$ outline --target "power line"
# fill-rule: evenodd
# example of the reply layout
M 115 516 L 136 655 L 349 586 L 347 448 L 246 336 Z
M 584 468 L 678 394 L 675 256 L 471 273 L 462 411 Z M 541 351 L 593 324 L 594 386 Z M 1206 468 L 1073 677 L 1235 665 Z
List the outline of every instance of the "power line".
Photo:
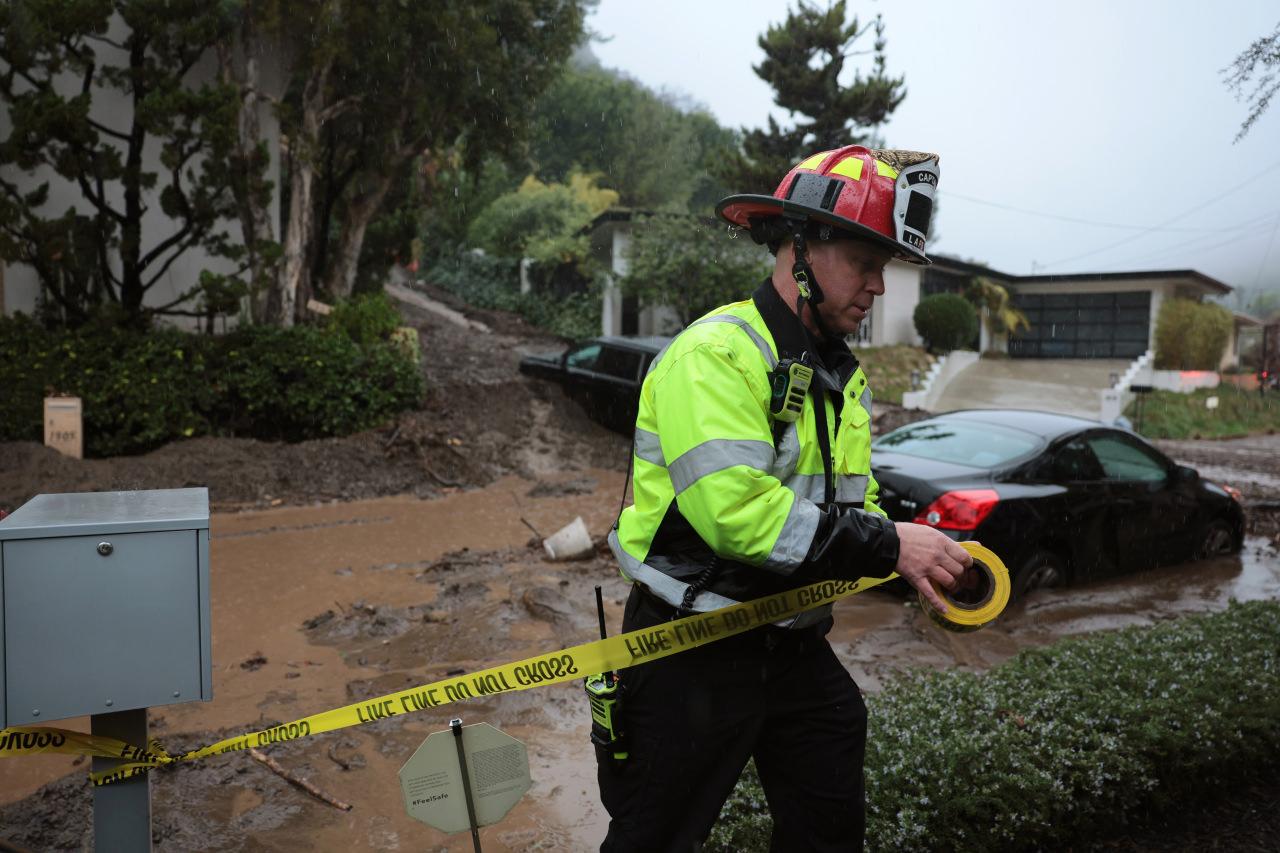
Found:
M 1191 227 L 1173 228 L 1165 228 L 1157 226 L 1147 226 L 1085 219 L 1061 215 L 1003 204 L 969 196 L 947 190 L 942 198 L 955 198 L 989 207 L 1061 221 L 1090 226 L 1145 231 L 1187 232 L 1202 233 L 1206 231 L 1225 232 L 1234 230 L 1234 227 L 1207 229 Z
M 1249 178 L 1239 184 L 1235 185 L 1213 197 L 1169 218 L 1164 221 L 1141 232 L 1133 237 L 1124 239 L 1106 246 L 1043 265 L 1046 268 L 1064 265 L 1086 257 L 1090 257 L 1131 242 L 1138 237 L 1183 218 L 1220 200 L 1230 194 L 1251 184 L 1259 177 L 1280 167 L 1280 159 L 1263 169 L 1253 172 Z
M 1109 263 L 1110 267 L 1161 254 L 1179 254 L 1187 250 L 1198 248 L 1198 245 L 1218 238 L 1222 232 L 1214 231 L 1207 231 L 1199 237 L 1186 239 L 1152 250 L 1143 250 L 1139 255 L 1131 255 Z M 1255 227 L 1267 228 L 1275 217 L 1280 216 L 1280 211 L 1273 211 L 1242 222 L 1230 230 L 1241 239 L 1254 236 L 1254 232 L 1246 233 L 1242 232 Z
M 1160 255 L 1170 255 L 1177 257 L 1191 251 L 1198 253 L 1204 253 L 1227 245 L 1263 235 L 1266 231 L 1246 231 L 1235 236 L 1209 245 L 1196 246 L 1197 240 L 1175 246 L 1169 246 L 1153 251 L 1111 263 L 1109 266 L 1121 266 L 1142 261 L 1148 258 Z M 1276 214 L 1275 222 L 1280 225 L 1280 214 Z
M 1267 248 L 1260 260 L 1254 283 L 1255 288 L 1259 285 L 1264 267 L 1267 260 L 1270 256 L 1277 232 L 1280 231 L 1280 217 L 1278 217 L 1272 229 L 1270 237 L 1268 241 Z

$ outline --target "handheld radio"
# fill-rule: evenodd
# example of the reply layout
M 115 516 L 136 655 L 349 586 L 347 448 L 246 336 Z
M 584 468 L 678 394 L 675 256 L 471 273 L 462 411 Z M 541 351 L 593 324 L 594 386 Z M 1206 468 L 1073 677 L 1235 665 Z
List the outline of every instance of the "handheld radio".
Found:
M 615 760 L 625 760 L 628 756 L 621 720 L 621 693 L 619 676 L 615 671 L 586 676 L 584 683 L 592 716 L 591 739 L 594 744 L 609 751 Z M 601 640 L 607 637 L 601 587 L 596 585 L 595 592 Z

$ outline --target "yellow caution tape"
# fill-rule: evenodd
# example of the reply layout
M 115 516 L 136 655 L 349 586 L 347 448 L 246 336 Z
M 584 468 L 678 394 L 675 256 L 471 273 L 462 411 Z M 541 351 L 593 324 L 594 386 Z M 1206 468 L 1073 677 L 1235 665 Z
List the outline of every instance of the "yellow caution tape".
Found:
M 804 611 L 852 596 L 896 577 L 896 573 L 884 579 L 865 578 L 854 581 L 826 580 L 747 602 L 560 650 L 403 690 L 231 738 L 173 757 L 152 740 L 144 750 L 114 739 L 50 727 L 14 727 L 0 731 L 0 757 L 48 753 L 68 753 L 124 760 L 118 767 L 89 776 L 95 787 L 121 781 L 154 767 L 287 741 L 420 711 L 460 701 L 577 680 L 594 673 L 612 671 L 674 655 L 748 630 L 788 619 Z M 969 618 L 958 604 L 938 619 Z M 983 548 L 981 553 L 1003 572 L 1004 566 Z
M 1006 607 L 1011 593 L 1011 585 L 1007 568 L 995 553 L 975 542 L 960 542 L 961 546 L 974 558 L 973 566 L 969 571 L 974 581 L 973 586 L 954 593 L 947 591 L 931 580 L 931 585 L 948 606 L 948 612 L 944 614 L 938 612 L 922 594 L 918 593 L 921 606 L 935 624 L 946 630 L 958 633 L 966 633 L 978 630 L 993 621 Z

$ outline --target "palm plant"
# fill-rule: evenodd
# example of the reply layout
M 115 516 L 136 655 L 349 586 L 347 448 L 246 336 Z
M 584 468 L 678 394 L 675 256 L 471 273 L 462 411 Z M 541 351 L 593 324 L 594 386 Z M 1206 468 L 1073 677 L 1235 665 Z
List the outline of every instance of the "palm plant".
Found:
M 1022 329 L 1030 329 L 1030 323 L 1026 315 L 1015 307 L 1006 288 L 986 277 L 976 276 L 971 279 L 964 293 L 966 299 L 978 309 L 990 335 L 1013 334 Z

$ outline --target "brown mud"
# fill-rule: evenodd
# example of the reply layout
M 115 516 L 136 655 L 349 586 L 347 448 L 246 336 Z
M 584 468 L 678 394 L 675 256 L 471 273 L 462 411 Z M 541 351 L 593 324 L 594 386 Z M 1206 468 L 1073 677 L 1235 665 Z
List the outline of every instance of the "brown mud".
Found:
M 553 386 L 517 376 L 518 356 L 559 345 L 504 314 L 468 311 L 495 330 L 478 335 L 405 305 L 406 318 L 421 330 L 429 394 L 423 409 L 360 436 L 288 445 L 216 437 L 178 443 L 138 457 L 74 461 L 30 443 L 0 444 L 0 507 L 12 508 L 38 492 L 208 485 L 217 512 L 212 521 L 214 701 L 152 710 L 152 734 L 174 752 L 396 690 L 592 639 L 597 634 L 591 586 L 603 584 L 610 627 L 617 629 L 626 588 L 603 547 L 581 563 L 547 563 L 530 528 L 546 536 L 580 514 L 598 542 L 614 519 L 622 487 L 627 441 L 591 422 Z M 499 824 L 480 831 L 486 851 L 593 849 L 603 836 L 606 818 L 598 803 L 586 704 L 579 685 L 569 684 L 473 700 L 270 747 L 269 755 L 353 809 L 342 813 L 304 794 L 240 752 L 152 774 L 156 850 L 471 850 L 468 835 L 445 836 L 406 817 L 395 773 L 429 733 L 445 729 L 451 717 L 488 722 L 527 742 L 534 781 L 530 794 Z M 1168 453 L 1245 492 L 1250 532 L 1243 555 L 1116 579 L 1072 591 L 1038 594 L 980 633 L 958 636 L 937 630 L 910 601 L 877 591 L 840 603 L 831 642 L 864 689 L 872 691 L 909 665 L 984 670 L 1031 646 L 1078 634 L 1222 608 L 1229 598 L 1280 598 L 1279 513 L 1265 507 L 1280 499 L 1280 452 L 1263 440 L 1165 443 Z M 0 760 L 0 840 L 34 850 L 83 850 L 92 844 L 87 762 L 66 755 Z M 1246 800 L 1171 834 L 1163 826 L 1114 841 L 1109 849 L 1204 849 L 1212 833 L 1258 850 L 1271 824 Z M 878 433 L 919 417 L 919 413 L 877 405 Z M 87 730 L 87 719 L 57 723 Z
M 154 709 L 152 731 L 169 749 L 182 749 L 382 694 L 592 639 L 596 633 L 591 586 L 603 584 L 609 622 L 616 630 L 626 589 L 602 546 L 590 560 L 549 563 L 520 518 L 545 533 L 581 514 L 596 538 L 612 523 L 623 478 L 619 472 L 592 470 L 534 483 L 511 476 L 484 488 L 425 501 L 406 497 L 215 515 L 212 527 L 215 701 Z M 502 823 L 481 831 L 485 850 L 585 850 L 599 844 L 607 820 L 597 801 L 586 705 L 578 684 L 569 684 L 477 699 L 268 748 L 278 762 L 354 808 L 345 814 L 312 799 L 239 752 L 153 775 L 158 850 L 416 849 L 467 850 L 467 835 L 447 837 L 406 817 L 395 773 L 427 734 L 445 729 L 451 717 L 490 722 L 528 743 L 535 787 Z M 1043 592 L 978 634 L 956 635 L 940 631 L 910 602 L 888 593 L 870 592 L 839 604 L 832 645 L 865 690 L 874 691 L 896 672 L 914 666 L 983 670 L 1026 648 L 1069 636 L 1223 608 L 1229 598 L 1280 598 L 1280 562 L 1265 542 L 1251 536 L 1243 555 L 1134 575 L 1064 593 Z M 61 755 L 0 761 L 0 838 L 36 850 L 79 850 L 89 830 L 89 797 L 83 764 Z
M 562 349 L 565 343 L 501 312 L 466 311 L 494 329 L 488 334 L 462 328 L 412 305 L 401 304 L 404 321 L 419 330 L 426 395 L 422 406 L 379 428 L 350 436 L 283 444 L 245 438 L 205 437 L 171 443 L 146 454 L 76 461 L 34 442 L 0 442 L 0 509 L 14 510 L 37 493 L 209 486 L 212 504 L 219 509 L 257 508 L 410 494 L 424 499 L 487 484 L 511 473 L 530 478 L 587 467 L 625 469 L 628 440 L 593 422 L 553 384 L 524 378 L 518 371 L 519 359 L 527 354 Z M 451 303 L 451 295 L 431 289 L 430 296 Z

